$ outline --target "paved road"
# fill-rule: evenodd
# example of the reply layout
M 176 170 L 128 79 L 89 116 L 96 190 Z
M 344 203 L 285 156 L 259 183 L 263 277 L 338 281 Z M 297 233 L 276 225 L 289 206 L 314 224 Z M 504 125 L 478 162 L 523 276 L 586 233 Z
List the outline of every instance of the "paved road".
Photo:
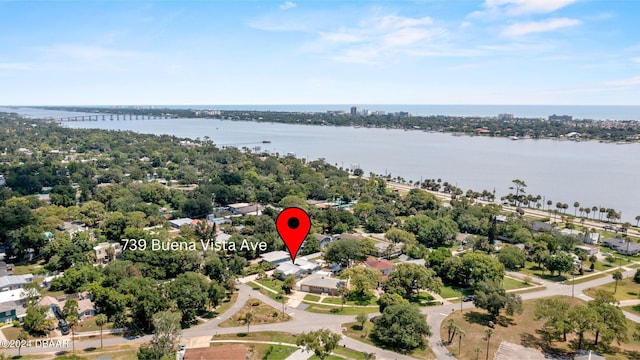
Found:
M 355 316 L 333 315 L 312 313 L 293 308 L 286 308 L 286 312 L 292 317 L 291 321 L 273 324 L 255 325 L 250 327 L 250 332 L 267 331 L 278 331 L 294 333 L 300 333 L 321 328 L 326 328 L 336 333 L 342 333 L 341 324 L 355 321 Z M 183 342 L 188 342 L 192 339 L 210 337 L 216 334 L 227 334 L 247 331 L 245 326 L 226 328 L 219 327 L 220 323 L 237 313 L 249 299 L 258 299 L 277 309 L 282 309 L 282 304 L 266 296 L 244 284 L 238 284 L 239 291 L 238 300 L 222 315 L 205 323 L 183 331 Z M 438 359 L 452 359 L 453 357 L 441 343 L 440 328 L 442 322 L 452 310 L 460 310 L 460 304 L 448 304 L 439 306 L 427 307 L 421 310 L 427 317 L 427 321 L 431 328 L 432 335 L 428 340 L 430 346 Z M 340 344 L 360 352 L 375 353 L 378 359 L 389 359 L 408 360 L 413 358 L 382 349 L 344 336 Z M 572 286 L 535 279 L 533 280 L 545 282 L 545 287 L 538 291 L 520 295 L 525 300 L 560 295 L 572 295 Z M 589 288 L 602 285 L 613 281 L 611 275 L 576 285 L 573 289 L 575 296 L 585 300 L 591 299 L 582 292 Z M 104 346 L 128 344 L 137 344 L 150 341 L 152 336 L 142 337 L 110 337 L 104 339 Z M 62 351 L 71 351 L 70 347 L 65 349 L 55 348 L 22 348 L 22 354 L 55 353 Z M 85 340 L 81 338 L 76 341 L 75 349 L 100 348 L 100 339 Z M 625 312 L 626 316 L 636 322 L 640 322 L 640 316 Z M 627 270 L 623 272 L 624 278 L 633 276 L 636 270 Z M 464 309 L 470 309 L 474 307 L 472 302 L 466 302 L 462 304 Z M 17 355 L 17 349 L 11 349 L 4 352 L 9 355 Z M 70 340 L 70 335 L 63 338 Z

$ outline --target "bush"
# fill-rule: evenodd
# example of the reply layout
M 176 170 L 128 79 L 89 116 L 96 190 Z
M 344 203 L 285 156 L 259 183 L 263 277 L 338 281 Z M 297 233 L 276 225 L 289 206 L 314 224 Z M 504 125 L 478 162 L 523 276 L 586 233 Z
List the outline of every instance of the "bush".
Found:
M 18 327 L 20 326 L 20 322 L 18 320 L 14 320 L 12 323 L 13 327 Z
M 640 283 L 640 269 L 637 269 L 633 279 L 634 282 L 639 283 Z
M 272 316 L 273 318 L 277 318 L 279 315 L 278 311 L 273 311 Z
M 260 305 L 260 301 L 258 300 L 254 300 L 251 302 L 251 306 L 258 306 Z

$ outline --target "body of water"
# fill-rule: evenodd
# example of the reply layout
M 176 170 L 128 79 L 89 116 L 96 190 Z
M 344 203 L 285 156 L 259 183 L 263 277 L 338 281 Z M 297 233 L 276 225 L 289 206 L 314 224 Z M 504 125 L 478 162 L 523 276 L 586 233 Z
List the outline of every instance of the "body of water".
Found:
M 309 159 L 325 158 L 327 162 L 346 168 L 359 167 L 367 173 L 389 174 L 413 181 L 430 178 L 440 178 L 464 189 L 496 191 L 497 198 L 508 193 L 513 179 L 521 179 L 527 183 L 527 194 L 540 195 L 554 203 L 561 202 L 569 204 L 568 213 L 573 213 L 573 202 L 578 201 L 581 207 L 610 207 L 622 212 L 622 218 L 635 224 L 635 216 L 640 215 L 640 144 L 617 145 L 609 143 L 542 140 L 511 140 L 504 138 L 454 136 L 450 134 L 397 130 L 227 121 L 212 119 L 156 119 L 152 120 L 137 120 L 70 122 L 64 125 L 75 128 L 96 128 L 114 130 L 129 130 L 142 133 L 163 134 L 202 139 L 207 136 L 219 146 L 252 147 L 258 146 L 272 153 L 291 154 Z M 32 116 L 57 116 L 49 111 L 37 110 Z

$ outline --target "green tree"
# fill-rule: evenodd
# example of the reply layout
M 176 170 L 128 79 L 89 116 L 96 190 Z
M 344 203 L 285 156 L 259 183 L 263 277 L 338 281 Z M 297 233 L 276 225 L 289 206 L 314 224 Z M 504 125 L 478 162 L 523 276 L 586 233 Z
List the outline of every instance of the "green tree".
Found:
M 325 259 L 330 262 L 336 263 L 345 266 L 349 265 L 349 261 L 361 260 L 364 256 L 361 247 L 357 240 L 345 238 L 346 239 L 340 239 L 330 243 L 325 250 Z
M 356 317 L 356 321 L 360 323 L 362 329 L 364 329 L 364 327 L 365 323 L 369 320 L 368 315 L 365 313 L 359 313 Z
M 414 234 L 404 230 L 396 228 L 391 228 L 385 233 L 385 238 L 395 243 L 415 244 L 417 240 Z
M 610 303 L 595 301 L 589 301 L 588 305 L 594 310 L 597 315 L 597 320 L 594 324 L 594 329 L 593 329 L 595 337 L 594 345 L 598 345 L 599 338 L 602 334 L 602 341 L 608 345 L 610 344 L 612 340 L 616 339 L 618 343 L 627 341 L 627 323 L 625 315 L 619 307 Z
M 193 321 L 198 313 L 206 310 L 206 305 L 208 301 L 207 291 L 208 285 L 207 279 L 203 275 L 192 272 L 188 272 L 183 274 L 178 275 L 174 281 L 167 285 L 167 288 L 170 298 L 175 301 L 178 307 L 182 312 L 182 322 L 189 323 Z
M 75 351 L 75 331 L 79 323 L 79 319 L 77 315 L 77 313 L 73 314 L 71 314 L 67 316 L 67 322 L 68 326 L 71 331 L 72 339 L 72 350 Z
M 498 260 L 502 263 L 507 270 L 517 271 L 520 268 L 524 268 L 526 260 L 526 255 L 524 251 L 514 246 L 505 245 L 500 251 L 497 255 Z
M 563 341 L 567 341 L 567 333 L 573 331 L 573 325 L 568 317 L 568 313 L 570 306 L 570 304 L 560 299 L 554 298 L 545 298 L 536 301 L 535 312 L 535 319 L 538 320 L 543 318 L 547 320 L 544 325 L 544 331 L 557 337 L 562 333 Z
M 499 315 L 500 310 L 505 309 L 507 314 L 511 315 L 522 312 L 522 300 L 520 296 L 515 294 L 507 294 L 500 284 L 495 281 L 488 280 L 477 283 L 474 295 L 474 304 L 478 307 L 487 310 L 494 319 Z
M 409 299 L 413 296 L 415 291 L 426 289 L 439 293 L 442 286 L 442 282 L 432 269 L 412 263 L 403 263 L 396 266 L 396 269 L 389 275 L 388 279 L 385 283 L 384 288 L 385 292 L 394 293 L 398 294 L 404 298 Z
M 485 330 L 485 336 L 487 341 L 486 360 L 488 360 L 489 356 L 489 352 L 490 340 L 494 332 L 494 330 L 490 328 Z
M 108 320 L 106 315 L 104 314 L 97 314 L 95 318 L 96 325 L 100 327 L 100 334 L 101 346 L 101 350 L 103 347 L 103 327 L 107 322 Z
M 74 299 L 70 299 L 66 301 L 62 311 L 65 318 L 67 318 L 73 315 L 77 316 L 78 314 L 78 309 L 79 305 L 78 304 L 78 300 Z
M 340 334 L 336 334 L 327 329 L 320 329 L 318 330 L 312 331 L 305 333 L 298 337 L 296 344 L 305 348 L 306 350 L 311 351 L 321 360 L 325 359 L 337 346 L 341 338 Z
M 568 315 L 570 320 L 573 325 L 574 331 L 578 336 L 578 343 L 577 348 L 582 350 L 582 344 L 584 337 L 585 332 L 593 331 L 598 321 L 598 315 L 595 310 L 587 305 L 578 305 L 569 311 Z
M 34 335 L 43 335 L 47 333 L 48 329 L 46 315 L 48 308 L 45 306 L 33 306 L 27 308 L 26 317 L 25 315 L 23 327 L 29 334 Z
M 382 314 L 386 308 L 393 305 L 402 304 L 409 304 L 409 301 L 405 299 L 401 296 L 399 294 L 393 293 L 383 293 L 378 300 L 379 308 L 379 310 Z
M 293 275 L 289 274 L 284 278 L 281 286 L 283 291 L 287 294 L 290 294 L 292 290 L 296 283 L 296 279 Z
M 19 332 L 17 336 L 18 344 L 18 358 L 20 358 L 22 343 L 29 339 L 29 334 L 25 331 L 23 330 Z
M 162 359 L 163 357 L 172 355 L 177 347 L 181 332 L 181 326 L 180 324 L 182 316 L 179 312 L 164 311 L 158 313 L 153 316 L 153 326 L 154 328 L 152 340 L 149 346 L 141 347 L 138 353 L 138 359 L 153 360 Z
M 249 332 L 249 328 L 254 319 L 254 314 L 250 311 L 246 313 L 245 313 L 243 317 L 244 322 L 247 326 L 247 332 Z
M 361 296 L 366 294 L 377 287 L 381 274 L 379 270 L 366 267 L 353 267 L 343 271 L 340 276 L 341 278 L 348 279 L 351 287 L 351 291 Z
M 404 351 L 413 349 L 424 346 L 425 342 L 425 336 L 430 336 L 431 332 L 424 315 L 422 315 L 417 307 L 409 304 L 398 304 L 386 307 L 384 311 L 376 321 L 371 336 L 378 344 L 390 347 L 395 350 L 400 350 Z
M 559 253 L 548 257 L 545 262 L 545 266 L 550 272 L 552 274 L 557 271 L 559 277 L 563 273 L 572 271 L 575 267 L 573 258 L 569 255 L 565 253 Z
M 621 271 L 619 270 L 615 270 L 612 274 L 612 278 L 613 278 L 615 282 L 614 293 L 614 295 L 617 291 L 618 282 L 623 279 L 623 275 Z

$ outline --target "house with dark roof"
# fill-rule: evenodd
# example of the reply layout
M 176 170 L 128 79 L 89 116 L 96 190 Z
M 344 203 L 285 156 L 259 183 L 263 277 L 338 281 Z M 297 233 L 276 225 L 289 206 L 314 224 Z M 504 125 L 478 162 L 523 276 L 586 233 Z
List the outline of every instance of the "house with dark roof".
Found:
M 534 233 L 547 232 L 551 232 L 554 228 L 552 225 L 544 222 L 533 221 L 535 222 L 531 222 L 531 228 Z

